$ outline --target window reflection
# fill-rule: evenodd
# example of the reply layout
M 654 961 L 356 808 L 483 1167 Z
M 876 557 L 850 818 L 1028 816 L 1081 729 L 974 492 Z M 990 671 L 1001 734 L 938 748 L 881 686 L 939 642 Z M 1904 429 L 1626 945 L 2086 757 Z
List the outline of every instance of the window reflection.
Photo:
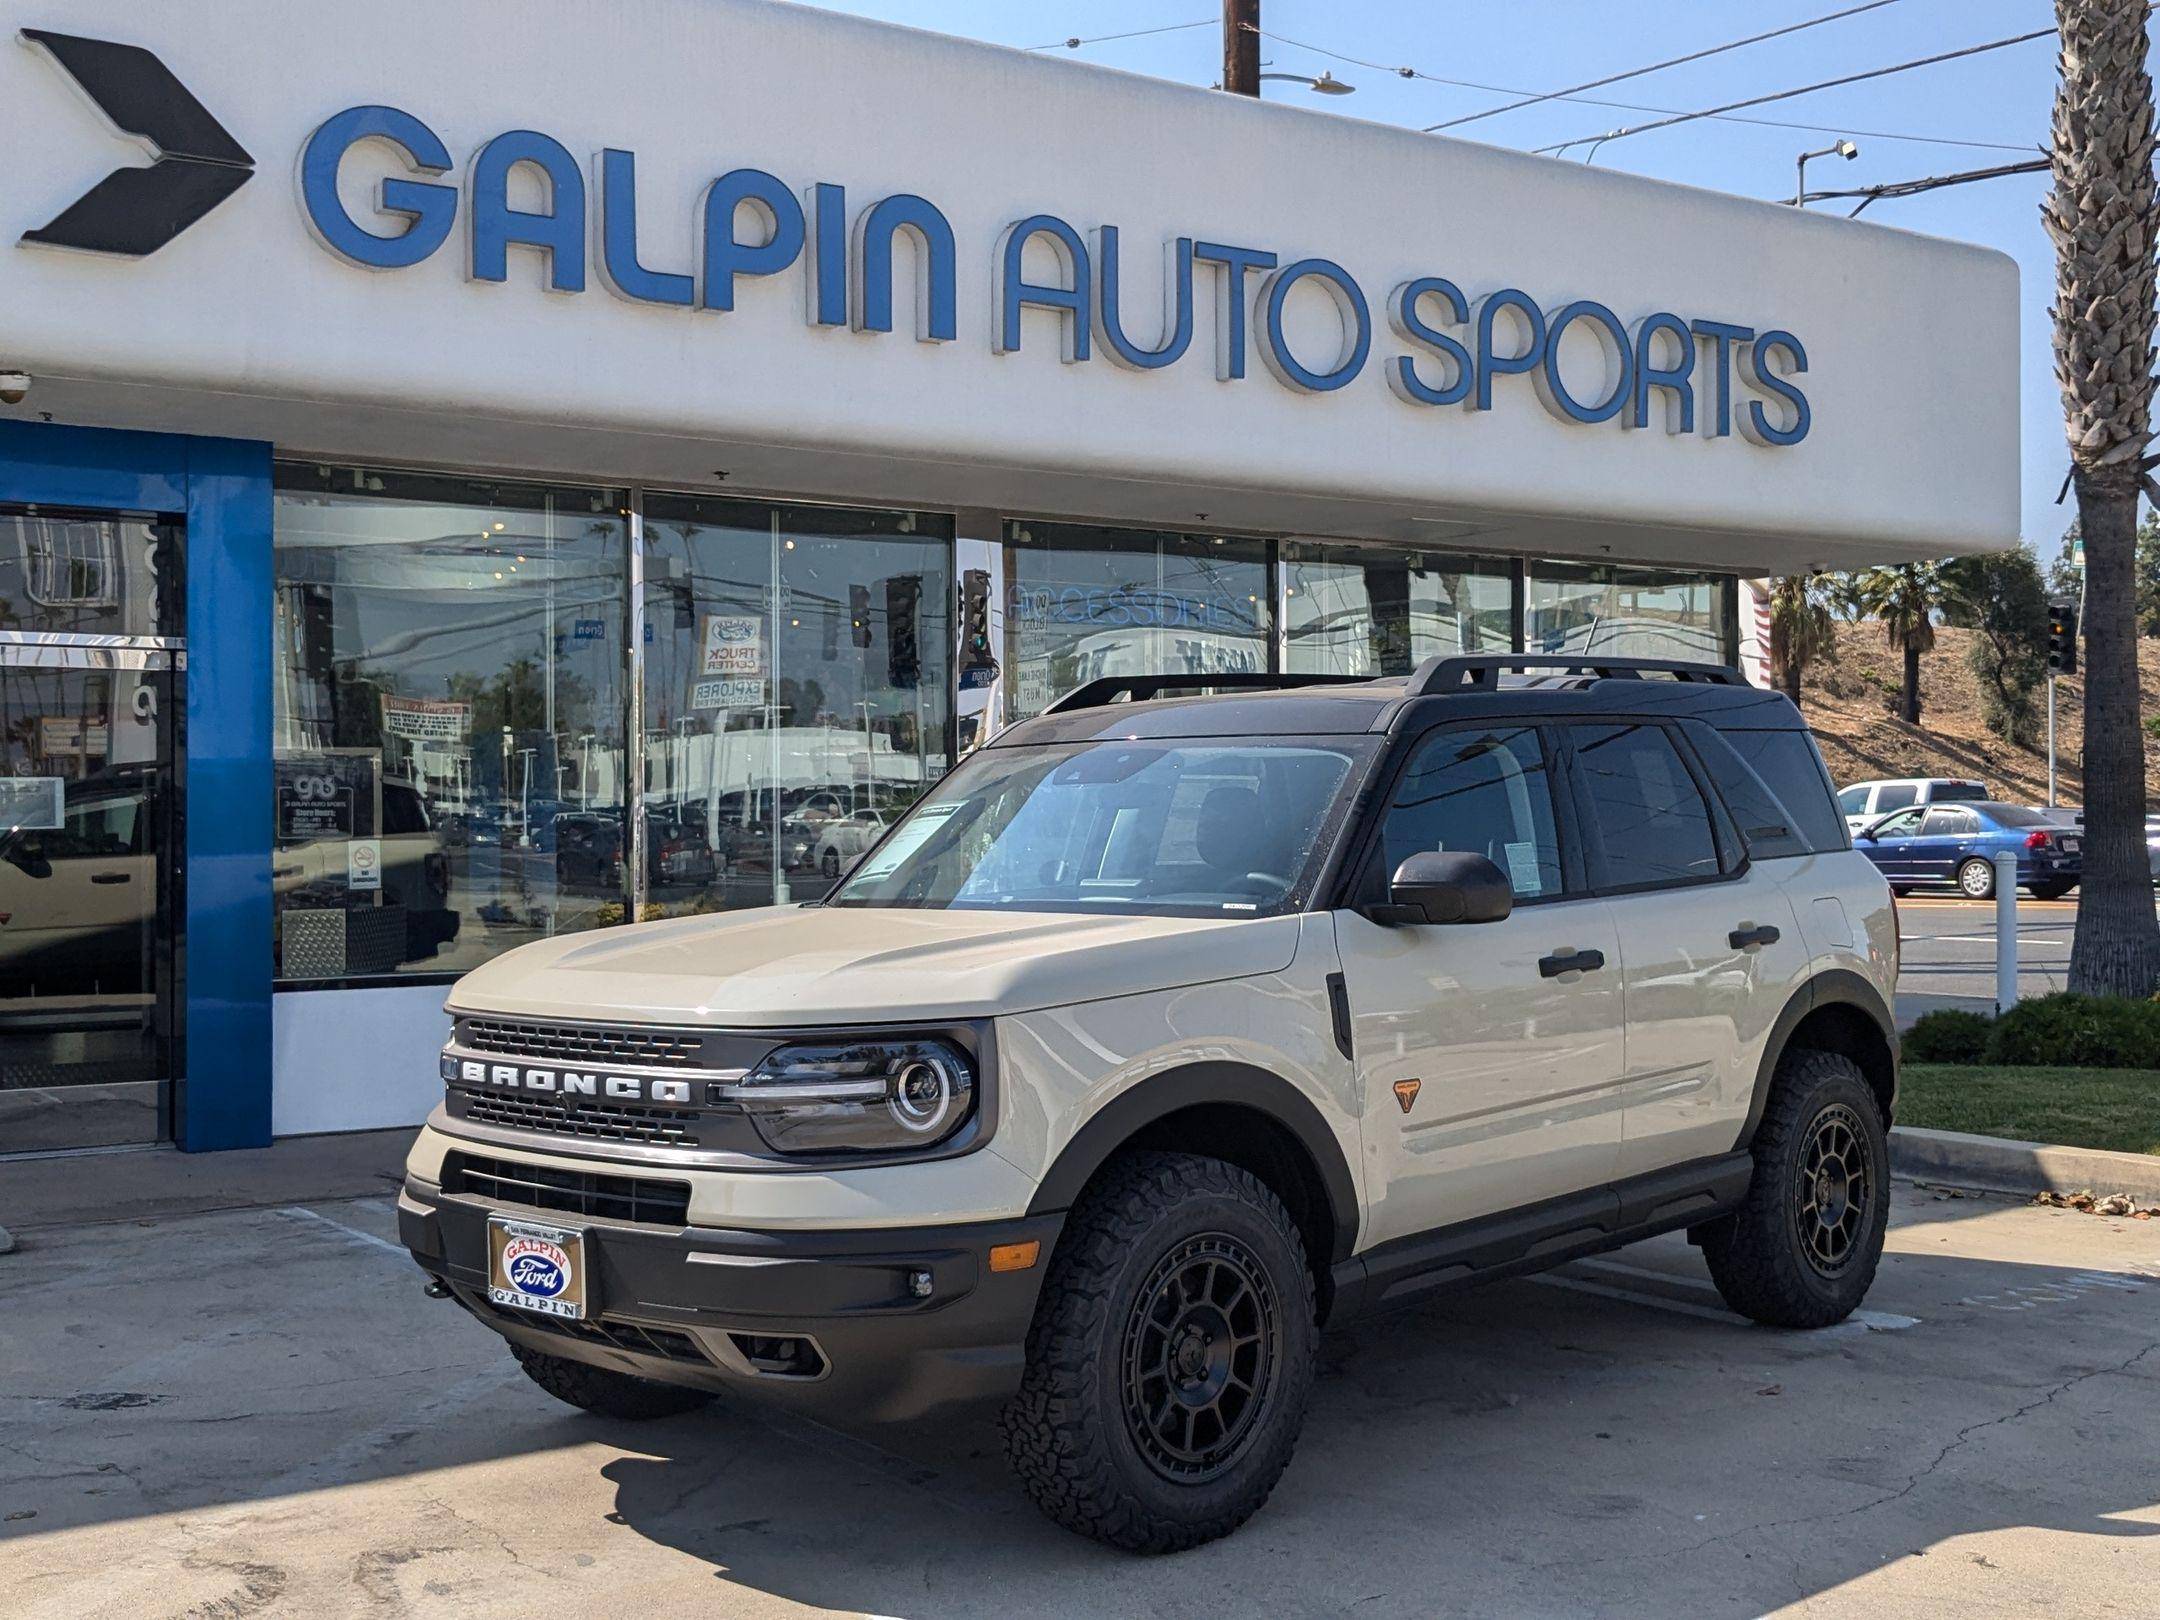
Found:
M 0 631 L 96 635 L 178 635 L 181 546 L 176 528 L 153 520 L 70 514 L 57 508 L 0 509 Z
M 1513 589 L 1511 568 L 1504 562 L 1376 547 L 1297 542 L 1285 545 L 1283 561 L 1287 669 L 1294 672 L 1357 675 L 1407 674 L 1428 656 L 1511 651 L 1513 644 Z
M 1057 697 L 1092 679 L 1117 675 L 1264 673 L 1274 668 L 1270 544 L 1263 540 L 1029 521 L 1006 525 L 1007 639 L 1012 720 L 1037 716 Z
M 654 494 L 647 499 L 645 527 L 648 640 L 644 700 L 650 916 L 782 903 L 819 896 L 950 763 L 951 518 L 926 513 L 794 506 Z
M 1536 652 L 1581 654 L 1598 653 L 1729 663 L 1735 655 L 1736 631 L 1724 606 L 1728 581 L 1695 572 L 1551 563 L 1532 563 L 1527 584 L 1527 648 Z
M 619 493 L 293 464 L 276 474 L 275 881 L 279 977 L 288 981 L 463 971 L 528 940 L 622 920 L 625 913 L 623 659 L 627 569 L 626 497 Z

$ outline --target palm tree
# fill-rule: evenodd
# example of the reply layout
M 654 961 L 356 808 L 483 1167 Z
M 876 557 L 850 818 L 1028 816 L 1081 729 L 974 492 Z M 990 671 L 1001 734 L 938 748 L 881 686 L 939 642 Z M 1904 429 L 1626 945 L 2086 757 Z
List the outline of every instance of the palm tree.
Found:
M 1903 653 L 1903 681 L 1900 697 L 1900 716 L 1908 724 L 1918 724 L 1921 715 L 1920 658 L 1935 647 L 1935 615 L 1942 593 L 1940 565 L 1929 561 L 1869 569 L 1856 577 L 1855 588 L 1862 610 L 1882 623 L 1887 643 Z
M 2056 247 L 2055 356 L 2087 562 L 2084 777 L 2086 786 L 2084 878 L 2068 983 L 2073 991 L 2148 996 L 2160 980 L 2160 935 L 2144 842 L 2145 774 L 2139 712 L 2135 571 L 2137 509 L 2141 489 L 2149 489 L 2155 315 L 2154 94 L 2147 62 L 2147 0 L 2057 0 L 2061 76 L 2054 108 L 2051 191 L 2042 204 L 2042 220 Z
M 1802 678 L 1808 666 L 1829 655 L 1834 650 L 1834 619 L 1819 576 L 1789 575 L 1774 580 L 1770 593 L 1770 646 L 1773 675 L 1786 695 L 1796 704 L 1800 702 Z

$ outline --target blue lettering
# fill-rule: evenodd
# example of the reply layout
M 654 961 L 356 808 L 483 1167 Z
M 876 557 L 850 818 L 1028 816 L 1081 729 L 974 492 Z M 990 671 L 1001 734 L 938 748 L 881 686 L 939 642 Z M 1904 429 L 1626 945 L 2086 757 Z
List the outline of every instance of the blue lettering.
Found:
M 1662 312 L 1649 315 L 1639 322 L 1634 333 L 1634 369 L 1631 406 L 1625 425 L 1639 428 L 1650 424 L 1650 392 L 1654 387 L 1667 391 L 1666 431 L 1690 435 L 1695 429 L 1694 391 L 1691 378 L 1696 356 L 1696 341 L 1687 324 L 1674 314 Z M 1661 331 L 1672 338 L 1673 365 L 1659 368 L 1654 359 L 1655 339 Z
M 809 262 L 810 321 L 817 326 L 838 327 L 848 325 L 849 269 L 845 190 L 841 185 L 820 182 L 810 187 L 808 212 L 815 223 L 808 248 Z
M 1246 310 L 1245 281 L 1248 271 L 1273 269 L 1279 261 L 1275 253 L 1197 240 L 1193 248 L 1193 259 L 1221 267 L 1217 280 L 1216 313 L 1217 335 L 1217 375 L 1220 380 L 1238 380 L 1246 376 Z
M 1807 355 L 1799 340 L 1787 331 L 1775 330 L 1762 333 L 1742 355 L 1741 366 L 1750 385 L 1785 402 L 1791 418 L 1788 426 L 1774 426 L 1761 401 L 1750 401 L 1742 429 L 1753 442 L 1772 447 L 1790 447 L 1803 441 L 1811 428 L 1811 407 L 1802 390 L 1769 367 L 1769 352 L 1781 349 L 1788 357 L 1788 370 L 1795 375 L 1808 371 Z
M 1326 259 L 1308 258 L 1275 270 L 1263 285 L 1263 357 L 1281 382 L 1305 392 L 1323 392 L 1342 388 L 1358 375 L 1370 354 L 1371 326 L 1368 304 L 1355 279 L 1342 267 Z M 1283 328 L 1283 314 L 1288 295 L 1300 281 L 1310 279 L 1328 290 L 1341 324 L 1342 340 L 1335 362 L 1329 370 L 1315 371 L 1302 365 L 1291 352 Z
M 602 240 L 601 267 L 604 281 L 618 294 L 631 300 L 687 307 L 694 302 L 694 281 L 690 275 L 650 271 L 642 266 L 637 254 L 638 224 L 634 154 L 625 150 L 607 149 L 602 152 L 601 192 Z
M 1563 307 L 1548 321 L 1543 365 L 1535 380 L 1539 396 L 1549 411 L 1563 419 L 1591 425 L 1609 420 L 1626 408 L 1631 392 L 1632 357 L 1626 330 L 1612 310 L 1594 301 L 1578 300 Z M 1577 321 L 1587 321 L 1599 329 L 1609 377 L 1613 377 L 1607 397 L 1588 406 L 1573 397 L 1565 385 L 1560 366 L 1563 335 Z
M 1125 334 L 1121 316 L 1122 282 L 1118 227 L 1106 225 L 1098 229 L 1095 274 L 1098 328 L 1112 359 L 1125 367 L 1144 370 L 1170 366 L 1188 350 L 1193 333 L 1193 243 L 1189 237 L 1176 238 L 1166 253 L 1163 338 L 1152 350 L 1135 345 Z
M 330 118 L 311 136 L 302 153 L 301 178 L 304 208 L 313 228 L 325 245 L 354 263 L 377 269 L 401 268 L 421 262 L 442 246 L 452 228 L 458 204 L 455 187 L 390 177 L 380 182 L 377 211 L 403 217 L 407 224 L 400 233 L 384 237 L 358 227 L 345 210 L 338 194 L 338 174 L 344 154 L 362 139 L 380 139 L 398 148 L 408 166 L 416 172 L 441 175 L 452 167 L 449 153 L 435 133 L 418 119 L 395 108 L 369 105 L 351 108 Z
M 475 157 L 470 180 L 472 232 L 471 278 L 501 283 L 507 280 L 507 249 L 512 245 L 534 246 L 548 255 L 550 291 L 579 292 L 584 291 L 586 242 L 584 177 L 578 163 L 558 141 L 533 131 L 519 130 L 496 136 Z M 511 172 L 521 165 L 532 165 L 546 176 L 549 194 L 547 211 L 535 213 L 510 208 L 507 194 Z
M 1398 356 L 1389 367 L 1388 381 L 1394 392 L 1408 403 L 1445 406 L 1465 399 L 1474 384 L 1474 364 L 1468 351 L 1456 340 L 1441 333 L 1423 319 L 1417 306 L 1428 296 L 1438 298 L 1446 307 L 1450 324 L 1466 325 L 1471 315 L 1462 293 L 1452 282 L 1436 277 L 1425 277 L 1406 282 L 1396 288 L 1389 301 L 1390 325 L 1400 339 L 1426 347 L 1450 362 L 1454 375 L 1446 385 L 1435 387 L 1418 376 L 1413 355 Z
M 703 308 L 732 312 L 735 306 L 734 282 L 738 276 L 773 276 L 794 264 L 804 248 L 806 230 L 801 206 L 792 192 L 774 176 L 758 169 L 736 169 L 712 183 L 705 194 L 703 216 L 704 264 L 703 275 Z M 745 243 L 735 236 L 736 215 L 746 203 L 760 219 L 765 239 Z
M 1548 338 L 1541 309 L 1525 292 L 1510 288 L 1491 293 L 1479 301 L 1474 312 L 1476 341 L 1476 378 L 1470 406 L 1482 412 L 1493 408 L 1493 379 L 1498 375 L 1515 375 L 1535 371 L 1544 358 Z M 1526 343 L 1520 354 L 1504 355 L 1494 352 L 1495 328 L 1499 314 L 1513 309 L 1526 335 Z
M 998 247 L 1001 299 L 993 349 L 1000 354 L 1018 351 L 1021 345 L 1021 312 L 1030 305 L 1061 312 L 1062 358 L 1068 363 L 1088 361 L 1091 352 L 1090 261 L 1084 242 L 1070 224 L 1052 214 L 1035 214 L 1008 227 Z M 1028 242 L 1038 237 L 1051 244 L 1060 264 L 1064 286 L 1029 283 L 1024 277 L 1023 254 Z
M 939 210 L 920 196 L 901 194 L 882 199 L 865 212 L 859 225 L 857 253 L 862 303 L 855 324 L 857 331 L 892 331 L 893 240 L 897 232 L 905 231 L 916 245 L 916 335 L 921 342 L 949 342 L 956 336 L 955 247 L 951 226 Z
M 1714 321 L 1698 320 L 1691 324 L 1691 332 L 1698 337 L 1710 338 L 1714 341 L 1716 385 L 1712 437 L 1728 437 L 1732 431 L 1731 368 L 1734 345 L 1750 343 L 1756 337 L 1752 328 Z

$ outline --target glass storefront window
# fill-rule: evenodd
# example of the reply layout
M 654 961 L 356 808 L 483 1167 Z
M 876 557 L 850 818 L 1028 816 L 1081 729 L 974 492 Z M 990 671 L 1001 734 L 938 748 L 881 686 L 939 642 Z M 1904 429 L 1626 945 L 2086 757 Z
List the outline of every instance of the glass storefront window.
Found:
M 646 500 L 644 532 L 648 636 L 643 700 L 648 917 L 816 899 L 951 762 L 952 518 L 932 513 L 795 506 L 654 493 Z
M 1554 563 L 1532 563 L 1527 580 L 1526 649 L 1535 652 L 1582 654 L 1607 653 L 1730 664 L 1737 653 L 1730 581 L 1724 577 L 1684 571 Z
M 1270 543 L 1265 540 L 1027 521 L 1006 524 L 1006 675 L 1012 721 L 1037 716 L 1057 697 L 1090 680 L 1110 675 L 1264 673 L 1274 668 Z
M 1283 548 L 1283 607 L 1285 619 L 1285 669 L 1291 672 L 1369 676 L 1407 674 L 1429 656 L 1465 653 L 1504 653 L 1513 649 L 1514 608 L 1512 567 L 1503 561 L 1373 546 L 1289 542 Z
M 275 884 L 277 975 L 285 983 L 461 971 L 535 938 L 622 921 L 626 910 L 624 812 L 627 495 L 614 489 L 554 487 L 294 463 L 276 471 Z
M 176 527 L 156 520 L 40 509 L 0 510 L 0 631 L 113 636 L 179 635 L 180 617 L 182 548 Z

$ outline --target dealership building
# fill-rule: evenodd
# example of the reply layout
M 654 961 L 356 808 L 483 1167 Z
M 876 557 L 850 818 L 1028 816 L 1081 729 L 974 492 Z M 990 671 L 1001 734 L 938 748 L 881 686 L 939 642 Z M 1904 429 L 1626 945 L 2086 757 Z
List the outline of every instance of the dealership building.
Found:
M 194 1150 L 420 1120 L 436 1099 L 445 987 L 461 972 L 535 938 L 809 898 L 976 741 L 1092 677 L 1149 672 L 1401 673 L 1436 652 L 1512 650 L 1737 660 L 1756 631 L 1743 580 L 2013 544 L 2017 536 L 2017 272 L 2001 254 L 1808 212 L 761 0 L 318 7 L 240 0 L 181 11 L 98 0 L 45 0 L 0 60 L 0 1153 L 170 1141 Z

